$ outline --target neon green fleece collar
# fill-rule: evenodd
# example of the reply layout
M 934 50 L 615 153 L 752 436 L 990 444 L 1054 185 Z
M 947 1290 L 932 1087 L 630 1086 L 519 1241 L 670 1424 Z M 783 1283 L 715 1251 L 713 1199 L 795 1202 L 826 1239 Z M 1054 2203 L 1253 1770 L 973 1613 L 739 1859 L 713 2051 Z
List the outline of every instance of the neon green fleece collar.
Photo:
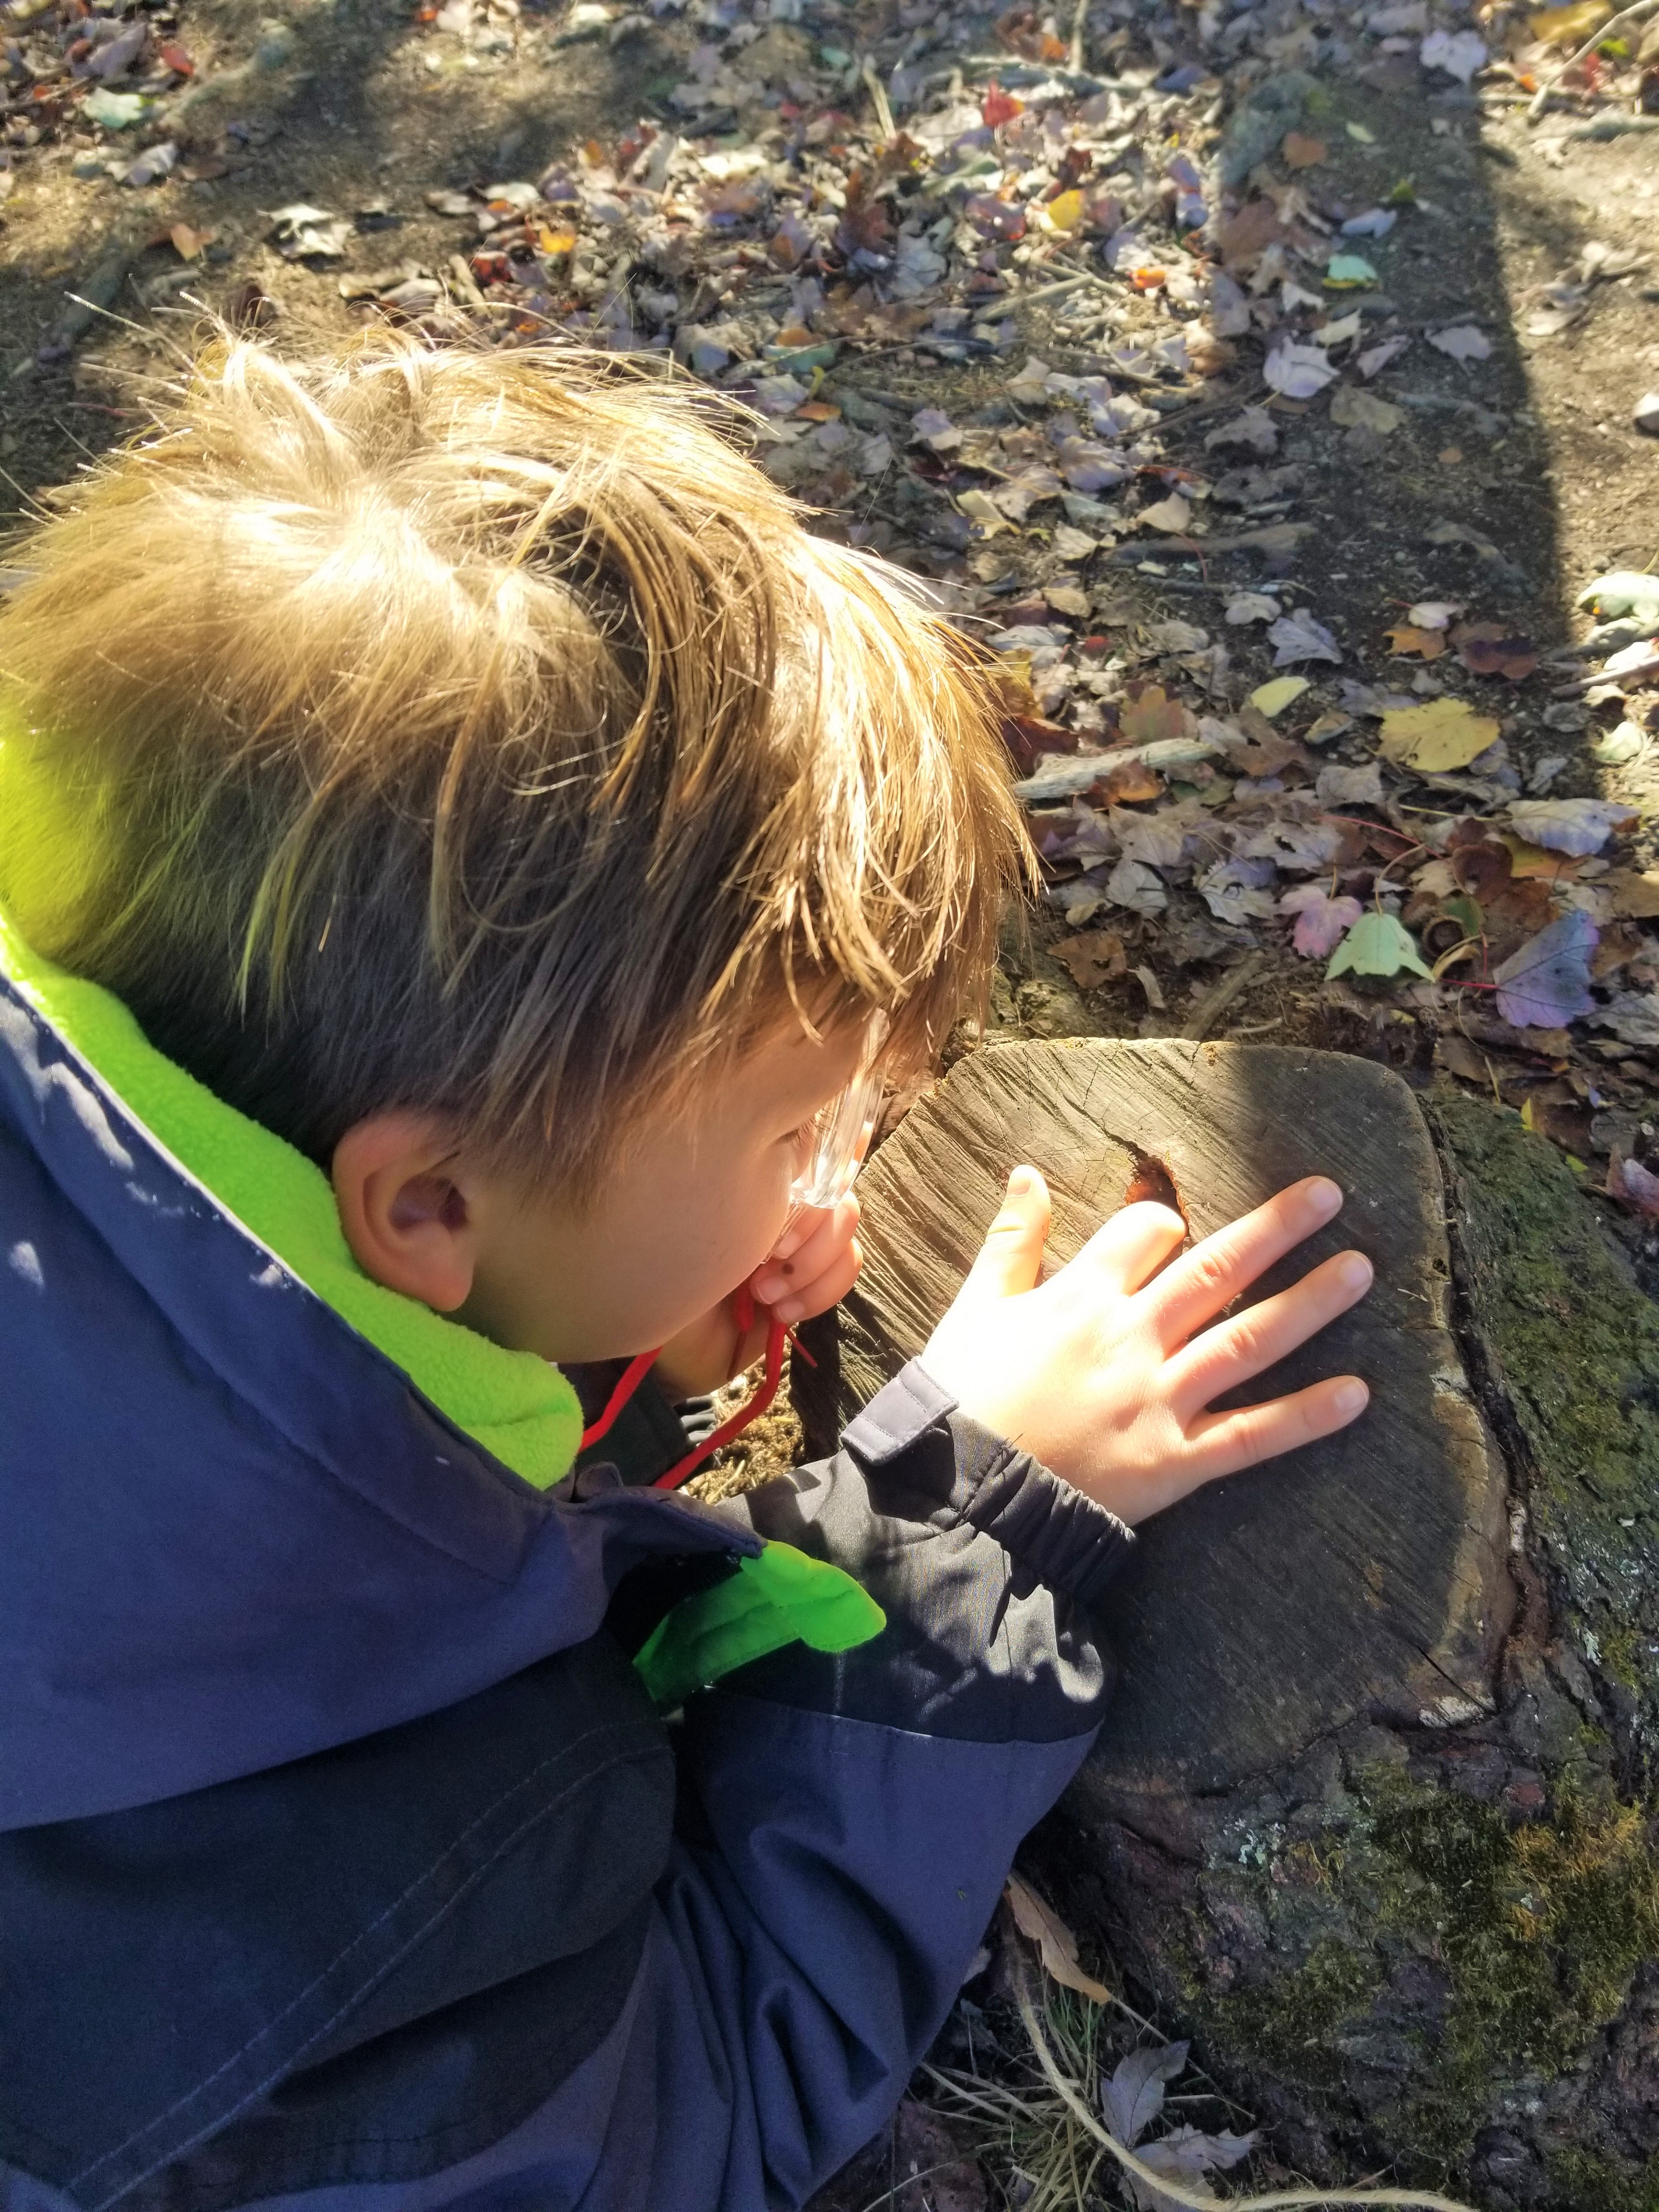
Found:
M 33 952 L 0 907 L 0 970 L 89 1065 L 163 1148 L 318 1297 L 397 1365 L 453 1422 L 532 1486 L 545 1489 L 570 1470 L 579 1444 L 583 1419 L 574 1389 L 559 1370 L 529 1352 L 511 1351 L 370 1279 L 353 1258 L 340 1227 L 332 1190 L 319 1169 L 285 1142 L 228 1105 L 152 1046 L 121 1001 L 98 985 L 71 976 Z

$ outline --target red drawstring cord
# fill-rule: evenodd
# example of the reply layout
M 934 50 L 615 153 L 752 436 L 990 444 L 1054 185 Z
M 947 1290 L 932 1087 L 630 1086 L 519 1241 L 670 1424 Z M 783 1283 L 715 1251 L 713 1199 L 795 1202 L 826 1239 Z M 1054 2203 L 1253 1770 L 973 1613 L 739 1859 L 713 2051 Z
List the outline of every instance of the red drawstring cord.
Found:
M 607 1434 L 660 1353 L 661 1346 L 654 1350 L 636 1355 L 630 1362 L 617 1382 L 604 1410 L 596 1420 L 582 1432 L 580 1448 L 585 1449 L 599 1441 Z
M 781 1382 L 785 1345 L 791 1342 L 810 1365 L 815 1364 L 781 1322 L 772 1321 L 769 1330 L 763 1381 L 752 1396 L 732 1415 L 653 1484 L 653 1487 L 678 1488 L 715 1451 L 731 1441 L 772 1406 Z M 661 1352 L 659 1347 L 632 1358 L 617 1382 L 602 1413 L 581 1435 L 580 1448 L 584 1449 L 604 1438 Z M 741 1339 L 752 1325 L 756 1302 L 746 1286 L 733 1296 L 734 1316 Z

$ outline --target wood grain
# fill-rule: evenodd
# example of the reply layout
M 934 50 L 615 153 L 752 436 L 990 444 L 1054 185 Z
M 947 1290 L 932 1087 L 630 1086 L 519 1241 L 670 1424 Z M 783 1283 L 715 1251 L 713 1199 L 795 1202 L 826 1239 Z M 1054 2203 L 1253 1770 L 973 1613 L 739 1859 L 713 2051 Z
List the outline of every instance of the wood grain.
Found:
M 1450 1283 L 1441 1178 L 1431 1141 L 1407 1086 L 1389 1071 L 1346 1056 L 1272 1048 L 1089 1039 L 988 1048 L 963 1060 L 876 1154 L 861 1182 L 865 1268 L 833 1331 L 815 1333 L 821 1364 L 802 1408 L 816 1445 L 922 1345 L 959 1284 L 999 1204 L 1007 1171 L 1023 1160 L 1042 1168 L 1054 1196 L 1052 1261 L 1063 1263 L 1123 1198 L 1146 1156 L 1168 1169 L 1194 1236 L 1204 1236 L 1305 1173 L 1330 1174 L 1349 1194 L 1343 1215 L 1257 1286 L 1265 1295 L 1348 1244 L 1367 1251 L 1377 1272 L 1370 1298 L 1244 1395 L 1266 1398 L 1333 1371 L 1357 1370 L 1372 1383 L 1372 1407 L 1341 1436 L 1203 1491 L 1143 1528 L 1137 1558 L 1114 1599 L 1110 1625 L 1124 1677 L 1081 1790 L 1103 1809 L 1128 1812 L 1136 1798 L 1218 1790 L 1283 1765 L 1319 1735 L 1358 1716 L 1447 1721 L 1487 1704 L 1496 1651 L 1511 1611 L 1504 1472 L 1469 1392 L 1448 1322 Z

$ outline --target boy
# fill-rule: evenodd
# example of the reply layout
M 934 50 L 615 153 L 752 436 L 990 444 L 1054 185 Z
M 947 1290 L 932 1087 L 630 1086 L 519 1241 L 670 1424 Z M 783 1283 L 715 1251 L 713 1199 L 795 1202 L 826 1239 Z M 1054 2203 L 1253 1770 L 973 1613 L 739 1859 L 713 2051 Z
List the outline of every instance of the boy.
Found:
M 982 977 L 1023 848 L 975 664 L 896 574 L 812 538 L 684 387 L 567 354 L 465 355 L 381 339 L 302 371 L 228 343 L 143 444 L 91 473 L 73 510 L 34 530 L 0 635 L 0 1203 L 5 1524 L 0 1582 L 0 2157 L 14 2209 L 520 2206 L 687 2212 L 796 2206 L 880 2126 L 946 2013 L 1021 1836 L 1054 1800 L 1092 1741 L 1108 1682 L 1090 1617 L 1137 1521 L 1204 1480 L 1336 1429 L 1364 1402 L 1353 1377 L 1241 1413 L 1205 1411 L 1360 1296 L 1370 1272 L 1354 1254 L 1213 1328 L 1221 1309 L 1340 1204 L 1316 1180 L 1181 1258 L 1176 1215 L 1133 1205 L 1040 1288 L 1046 1194 L 1020 1168 L 972 1279 L 925 1353 L 850 1426 L 838 1457 L 715 1510 L 572 1468 L 583 1420 L 559 1365 L 661 1352 L 669 1395 L 703 1387 L 744 1359 L 738 1288 L 792 1320 L 840 1296 L 857 1267 L 850 1202 L 791 1222 L 792 1188 L 834 1103 L 884 1030 L 884 1065 L 923 1064 Z

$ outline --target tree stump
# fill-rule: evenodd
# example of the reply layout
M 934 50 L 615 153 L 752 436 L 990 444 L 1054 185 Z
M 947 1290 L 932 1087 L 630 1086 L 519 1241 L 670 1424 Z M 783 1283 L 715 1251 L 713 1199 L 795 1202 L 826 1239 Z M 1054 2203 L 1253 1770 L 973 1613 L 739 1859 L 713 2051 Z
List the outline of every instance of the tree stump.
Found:
M 1206 2066 L 1273 2128 L 1280 2156 L 1325 2181 L 1378 2170 L 1456 2187 L 1493 2212 L 1650 2212 L 1659 2203 L 1659 1851 L 1647 1800 L 1659 1705 L 1659 1323 L 1556 1151 L 1507 1112 L 1444 1091 L 1419 1103 L 1400 1077 L 1346 1055 L 1241 1046 L 1074 1040 L 988 1048 L 963 1060 L 876 1154 L 863 1181 L 865 1269 L 799 1394 L 812 1448 L 924 1342 L 977 1249 L 1012 1164 L 1032 1160 L 1055 1196 L 1054 1260 L 1067 1259 L 1152 1164 L 1170 1176 L 1197 1237 L 1307 1172 L 1329 1173 L 1349 1194 L 1343 1215 L 1258 1288 L 1265 1295 L 1346 1243 L 1367 1250 L 1377 1269 L 1371 1297 L 1245 1395 L 1265 1396 L 1340 1369 L 1371 1381 L 1371 1408 L 1341 1436 L 1202 1492 L 1147 1525 L 1109 1623 L 1124 1674 L 1096 1753 L 1028 1854 L 1058 1905 L 1195 2041 Z

